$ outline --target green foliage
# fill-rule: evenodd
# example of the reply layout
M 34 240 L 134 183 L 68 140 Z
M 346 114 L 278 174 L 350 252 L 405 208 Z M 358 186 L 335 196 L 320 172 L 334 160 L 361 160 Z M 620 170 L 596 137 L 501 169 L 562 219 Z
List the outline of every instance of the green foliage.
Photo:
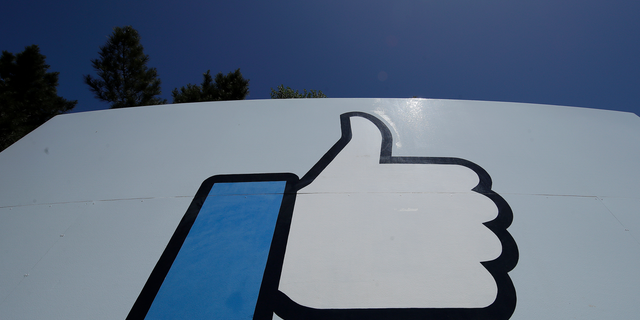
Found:
M 71 110 L 77 104 L 77 100 L 71 101 L 57 95 L 58 77 L 60 72 L 46 72 L 51 67 L 45 63 L 45 56 L 41 54 L 38 45 L 27 46 L 24 51 L 15 55 L 6 51 L 2 52 L 0 59 L 0 152 L 54 116 Z
M 177 88 L 172 91 L 173 101 L 175 103 L 200 102 L 205 101 L 244 100 L 250 91 L 248 89 L 249 79 L 244 79 L 239 68 L 234 72 L 229 72 L 226 76 L 221 73 L 217 74 L 214 81 L 209 70 L 203 74 L 204 79 L 201 86 L 189 84 L 185 87 Z
M 143 47 L 140 43 L 140 37 L 137 31 L 129 25 L 122 28 L 115 27 L 112 35 L 109 36 L 106 44 L 100 47 L 99 59 L 90 60 L 99 78 L 94 78 L 90 75 L 85 75 L 84 80 L 97 99 L 111 103 L 111 108 L 117 108 L 161 104 L 166 103 L 165 99 L 157 97 L 161 94 L 160 81 L 156 69 L 147 67 L 149 56 L 144 54 Z
M 303 89 L 303 93 L 299 93 L 298 90 L 294 90 L 289 87 L 284 88 L 284 85 L 280 85 L 277 87 L 277 91 L 271 88 L 271 99 L 281 99 L 304 98 L 326 98 L 327 96 L 321 91 L 312 90 L 308 91 L 305 89 Z

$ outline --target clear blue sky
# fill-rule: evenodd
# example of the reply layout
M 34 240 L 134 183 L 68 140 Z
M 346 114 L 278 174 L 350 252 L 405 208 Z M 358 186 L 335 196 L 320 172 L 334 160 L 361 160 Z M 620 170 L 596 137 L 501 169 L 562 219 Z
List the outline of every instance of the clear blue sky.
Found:
M 250 99 L 269 99 L 270 88 L 282 84 L 297 89 L 319 89 L 330 97 L 413 97 L 524 102 L 620 110 L 640 113 L 640 1 L 604 0 L 514 0 L 332 1 L 165 1 L 161 0 L 59 1 L 26 0 L 5 2 L 0 13 L 0 49 L 15 53 L 32 44 L 39 45 L 53 71 L 60 71 L 59 95 L 79 102 L 74 111 L 105 109 L 109 105 L 95 99 L 82 80 L 82 74 L 95 74 L 89 61 L 98 57 L 98 49 L 115 26 L 131 25 L 139 31 L 145 51 L 150 57 L 149 66 L 157 68 L 162 84 L 162 96 L 171 102 L 171 90 L 189 83 L 200 83 L 205 70 L 227 73 L 239 68 L 250 81 Z

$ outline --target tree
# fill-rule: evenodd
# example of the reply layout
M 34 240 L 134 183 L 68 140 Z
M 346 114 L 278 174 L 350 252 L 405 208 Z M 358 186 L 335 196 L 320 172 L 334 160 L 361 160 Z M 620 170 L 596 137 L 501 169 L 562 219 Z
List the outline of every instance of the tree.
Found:
M 303 93 L 299 93 L 298 90 L 294 90 L 289 87 L 285 87 L 282 85 L 277 86 L 277 91 L 271 88 L 271 99 L 281 99 L 304 98 L 324 98 L 328 97 L 321 91 L 311 90 L 308 93 L 306 89 L 303 89 Z
M 84 80 L 97 99 L 111 103 L 111 108 L 116 108 L 162 104 L 167 101 L 158 97 L 161 93 L 161 83 L 156 69 L 147 67 L 149 56 L 144 54 L 143 47 L 140 43 L 140 37 L 137 31 L 129 25 L 122 28 L 115 27 L 112 35 L 109 36 L 106 44 L 100 47 L 99 59 L 90 60 L 99 78 L 94 78 L 90 75 L 84 75 Z
M 173 101 L 175 103 L 200 102 L 205 101 L 244 100 L 249 92 L 248 87 L 249 79 L 244 79 L 239 68 L 234 72 L 229 72 L 226 76 L 221 73 L 217 74 L 214 81 L 209 70 L 203 74 L 203 81 L 201 86 L 189 84 L 185 87 L 177 88 L 172 91 Z
M 0 151 L 8 147 L 16 141 L 56 115 L 64 113 L 74 108 L 78 100 L 69 101 L 57 95 L 58 77 L 60 72 L 46 72 L 51 67 L 45 63 L 45 56 L 41 54 L 38 45 L 27 46 L 24 51 L 15 55 L 3 50 L 0 59 Z

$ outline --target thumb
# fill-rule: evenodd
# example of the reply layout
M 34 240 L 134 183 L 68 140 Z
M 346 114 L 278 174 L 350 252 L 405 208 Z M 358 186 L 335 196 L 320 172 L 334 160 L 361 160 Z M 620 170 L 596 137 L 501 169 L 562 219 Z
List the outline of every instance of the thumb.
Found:
M 341 115 L 343 135 L 348 134 L 350 139 L 332 162 L 349 161 L 352 166 L 358 162 L 367 163 L 380 163 L 381 150 L 384 140 L 389 140 L 389 146 L 390 144 L 391 135 L 386 126 L 378 119 L 368 114 L 355 112 Z M 383 138 L 382 130 L 388 131 L 388 137 Z
M 324 192 L 320 188 L 324 180 L 330 179 L 334 181 L 338 180 L 353 181 L 354 173 L 379 164 L 391 155 L 391 134 L 387 127 L 378 119 L 371 115 L 359 112 L 341 114 L 341 122 L 342 136 L 334 145 L 301 179 L 296 189 L 299 190 L 306 187 L 313 182 L 314 190 L 318 192 Z
M 302 178 L 295 188 L 305 193 L 366 192 L 468 192 L 478 184 L 478 174 L 470 167 L 463 165 L 445 165 L 450 158 L 404 157 L 392 157 L 392 136 L 390 131 L 381 120 L 369 114 L 358 112 L 341 114 L 342 137 Z

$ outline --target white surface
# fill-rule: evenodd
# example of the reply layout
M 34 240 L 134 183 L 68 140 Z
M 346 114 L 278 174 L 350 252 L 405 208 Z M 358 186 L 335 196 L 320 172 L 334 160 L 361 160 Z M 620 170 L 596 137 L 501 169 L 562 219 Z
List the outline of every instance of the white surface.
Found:
M 640 264 L 640 169 L 640 119 L 633 114 L 589 109 L 508 103 L 410 99 L 310 99 L 227 102 L 156 106 L 63 115 L 54 118 L 0 154 L 0 319 L 124 319 L 158 257 L 203 180 L 212 175 L 227 173 L 290 172 L 302 176 L 340 137 L 339 114 L 356 110 L 374 114 L 386 121 L 394 137 L 394 155 L 457 157 L 475 162 L 492 175 L 493 189 L 505 198 L 514 211 L 514 221 L 509 229 L 520 249 L 520 261 L 511 274 L 519 299 L 512 319 L 633 319 L 639 314 L 640 286 L 637 268 Z
M 0 319 L 61 319 L 78 318 L 92 319 L 101 318 L 124 319 L 160 255 L 181 217 L 177 215 L 158 215 L 157 212 L 185 211 L 190 201 L 187 197 L 168 199 L 136 199 L 0 208 L 2 223 L 0 235 L 0 271 L 2 282 L 0 286 Z M 148 246 L 154 243 L 165 245 Z
M 510 273 L 518 294 L 518 303 L 512 319 L 532 319 L 536 317 L 544 319 L 602 319 L 614 317 L 621 319 L 635 319 L 640 312 L 640 279 L 637 275 L 640 258 L 640 245 L 610 211 L 603 205 L 603 201 L 597 197 L 542 196 L 532 195 L 511 195 L 508 199 L 515 213 L 513 225 L 509 230 L 517 239 L 520 252 L 520 260 L 516 268 Z M 636 218 L 639 208 L 635 206 Z

